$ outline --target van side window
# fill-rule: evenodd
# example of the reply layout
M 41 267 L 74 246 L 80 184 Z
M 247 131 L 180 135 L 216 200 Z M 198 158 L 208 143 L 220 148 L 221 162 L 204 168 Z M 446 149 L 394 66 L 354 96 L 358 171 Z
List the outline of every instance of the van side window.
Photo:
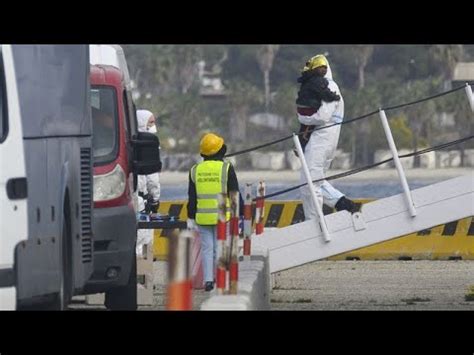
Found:
M 2 52 L 0 47 L 0 143 L 2 143 L 6 138 L 8 131 L 8 120 L 7 99 L 6 92 L 5 77 Z
M 94 165 L 107 164 L 111 162 L 117 157 L 119 148 L 118 115 L 118 107 L 116 91 L 114 87 L 102 85 L 93 85 L 91 88 L 91 106 L 93 129 L 93 141 Z

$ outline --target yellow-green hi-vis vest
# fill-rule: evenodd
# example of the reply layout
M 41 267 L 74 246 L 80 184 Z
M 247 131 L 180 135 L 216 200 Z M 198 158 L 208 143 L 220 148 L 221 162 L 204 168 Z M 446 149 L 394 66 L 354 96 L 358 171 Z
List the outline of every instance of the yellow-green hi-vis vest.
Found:
M 228 181 L 228 174 L 230 163 L 221 161 L 207 160 L 194 165 L 191 170 L 191 177 L 196 186 L 197 202 L 197 207 L 195 220 L 198 225 L 217 225 L 218 219 L 218 194 L 223 192 L 226 196 L 226 221 L 230 220 L 230 201 L 228 197 L 227 185 Z

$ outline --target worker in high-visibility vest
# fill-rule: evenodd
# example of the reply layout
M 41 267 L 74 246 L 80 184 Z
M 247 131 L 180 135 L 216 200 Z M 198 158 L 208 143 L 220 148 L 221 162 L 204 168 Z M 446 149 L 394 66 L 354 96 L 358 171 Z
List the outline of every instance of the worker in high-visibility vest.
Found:
M 200 153 L 203 158 L 203 161 L 194 165 L 191 169 L 189 175 L 188 198 L 188 206 L 187 204 L 188 217 L 187 224 L 189 229 L 199 231 L 201 239 L 201 248 L 203 271 L 203 275 L 205 286 L 205 291 L 211 291 L 214 287 L 217 252 L 217 230 L 216 226 L 218 222 L 218 194 L 223 193 L 227 195 L 226 202 L 227 209 L 226 220 L 230 220 L 230 206 L 229 193 L 232 191 L 239 191 L 239 185 L 235 171 L 231 163 L 223 160 L 227 148 L 222 137 L 212 133 L 205 134 L 200 142 Z

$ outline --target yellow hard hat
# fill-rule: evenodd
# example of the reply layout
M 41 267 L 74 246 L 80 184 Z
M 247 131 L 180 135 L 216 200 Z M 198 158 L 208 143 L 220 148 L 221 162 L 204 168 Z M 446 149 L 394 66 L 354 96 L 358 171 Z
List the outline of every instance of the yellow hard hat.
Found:
M 203 155 L 207 156 L 211 156 L 215 154 L 221 149 L 224 144 L 224 139 L 212 133 L 208 133 L 203 136 L 203 137 L 200 142 L 200 153 Z
M 306 71 L 314 69 L 319 67 L 324 66 L 328 67 L 328 62 L 325 56 L 323 55 L 315 55 L 317 56 L 313 56 L 309 61 L 307 61 L 305 66 L 302 71 Z

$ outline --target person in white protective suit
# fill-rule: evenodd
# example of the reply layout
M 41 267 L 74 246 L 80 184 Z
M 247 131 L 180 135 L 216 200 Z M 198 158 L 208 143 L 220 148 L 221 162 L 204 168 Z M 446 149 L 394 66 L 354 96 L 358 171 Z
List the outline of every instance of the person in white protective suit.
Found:
M 138 191 L 138 211 L 148 213 L 157 213 L 159 205 L 160 193 L 160 187 L 159 176 L 158 172 L 153 174 L 145 175 L 138 175 L 137 189 Z M 145 110 L 137 110 L 138 131 L 142 132 L 155 133 L 157 132 L 155 118 L 152 112 Z M 143 256 L 143 245 L 149 245 L 150 246 L 153 240 L 153 230 L 149 229 L 137 229 L 136 255 Z M 140 284 L 139 287 L 143 287 Z
M 338 86 L 333 79 L 331 69 L 325 56 L 321 55 L 313 56 L 307 63 L 304 70 L 314 70 L 325 77 L 329 82 L 328 89 L 340 96 L 340 100 L 329 102 L 322 101 L 320 108 L 315 112 L 310 115 L 298 113 L 298 119 L 301 124 L 319 127 L 343 122 L 344 113 L 344 102 Z M 327 172 L 335 155 L 340 133 L 341 125 L 335 125 L 329 128 L 317 130 L 311 133 L 310 137 L 305 149 L 304 154 L 312 180 L 323 179 Z M 330 207 L 334 208 L 338 211 L 342 210 L 346 210 L 352 213 L 356 212 L 360 210 L 361 204 L 355 203 L 344 196 L 344 194 L 335 188 L 327 181 L 325 180 L 313 184 L 318 199 L 322 207 L 323 202 Z M 305 217 L 306 220 L 318 218 L 308 186 L 303 186 L 300 189 Z M 302 169 L 301 174 L 301 182 L 305 184 L 306 178 Z
M 138 201 L 139 207 L 139 211 L 143 211 L 144 209 L 149 213 L 157 213 L 159 205 L 160 195 L 160 191 L 159 172 L 147 175 L 138 175 L 138 192 L 139 196 Z M 137 110 L 138 129 L 140 132 L 157 133 L 155 118 L 152 112 L 145 110 Z

